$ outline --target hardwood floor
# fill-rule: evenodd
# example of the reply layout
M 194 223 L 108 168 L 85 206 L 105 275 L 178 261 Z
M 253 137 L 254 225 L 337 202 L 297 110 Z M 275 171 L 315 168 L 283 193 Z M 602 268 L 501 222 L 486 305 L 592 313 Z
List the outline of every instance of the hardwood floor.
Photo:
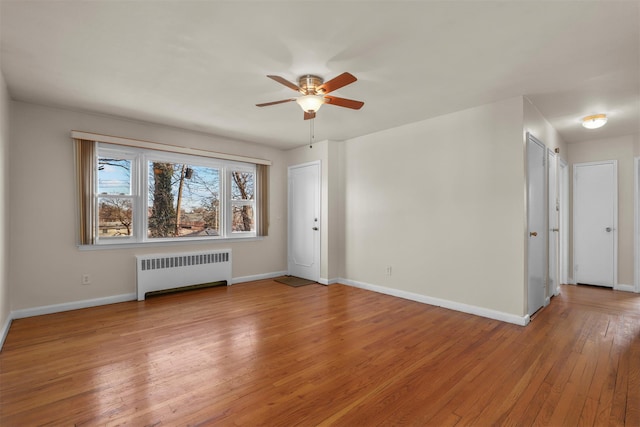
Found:
M 131 425 L 135 426 L 184 425 L 339 425 L 348 426 L 395 425 L 553 425 L 640 425 L 640 295 L 597 288 L 568 286 L 525 328 L 341 285 L 293 287 L 268 280 L 191 292 L 13 321 L 0 358 L 0 426 L 60 425 Z

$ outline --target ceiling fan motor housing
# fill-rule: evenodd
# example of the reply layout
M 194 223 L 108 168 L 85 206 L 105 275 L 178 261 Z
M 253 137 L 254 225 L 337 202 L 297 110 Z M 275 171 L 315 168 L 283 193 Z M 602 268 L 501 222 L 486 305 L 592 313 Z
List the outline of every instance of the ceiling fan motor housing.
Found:
M 313 75 L 300 76 L 298 85 L 300 89 L 300 92 L 304 95 L 321 95 L 325 91 L 316 89 L 324 83 L 323 78 Z

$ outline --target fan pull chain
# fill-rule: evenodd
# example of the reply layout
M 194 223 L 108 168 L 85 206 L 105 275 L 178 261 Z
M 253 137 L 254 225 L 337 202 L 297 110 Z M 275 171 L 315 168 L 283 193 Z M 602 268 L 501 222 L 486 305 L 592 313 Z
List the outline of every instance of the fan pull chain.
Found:
M 309 120 L 310 124 L 310 141 L 309 148 L 311 149 L 315 140 L 314 125 L 314 118 L 313 118 Z

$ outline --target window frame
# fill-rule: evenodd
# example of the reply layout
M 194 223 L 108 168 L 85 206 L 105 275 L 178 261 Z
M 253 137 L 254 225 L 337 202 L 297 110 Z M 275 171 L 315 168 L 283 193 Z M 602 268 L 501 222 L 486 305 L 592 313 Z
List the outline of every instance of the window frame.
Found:
M 93 170 L 94 182 L 92 201 L 94 209 L 94 246 L 145 244 L 185 243 L 189 242 L 249 239 L 258 237 L 257 226 L 260 214 L 256 202 L 258 196 L 256 187 L 257 171 L 256 164 L 183 153 L 118 145 L 96 141 Z M 166 237 L 148 237 L 148 212 L 151 206 L 149 202 L 149 180 L 148 169 L 151 162 L 162 162 L 176 164 L 184 164 L 218 169 L 220 185 L 219 194 L 219 213 L 218 236 Z M 98 160 L 106 153 L 115 158 L 131 159 L 131 196 L 114 195 L 114 197 L 131 198 L 133 206 L 132 219 L 132 236 L 100 237 L 99 228 L 99 200 L 105 194 L 98 194 Z M 236 201 L 243 205 L 252 204 L 254 226 L 252 231 L 232 232 L 232 216 L 231 183 L 233 171 L 251 172 L 254 178 L 254 199 L 249 201 Z
M 255 167 L 253 169 L 242 167 L 242 165 L 235 165 L 227 171 L 227 179 L 228 185 L 226 198 L 228 201 L 228 205 L 226 208 L 228 211 L 226 216 L 229 220 L 227 224 L 228 226 L 226 230 L 227 235 L 239 237 L 246 235 L 255 235 L 258 222 L 258 215 L 256 206 L 257 192 L 256 184 L 257 176 L 257 171 Z M 233 178 L 232 176 L 233 172 L 245 172 L 253 174 L 254 189 L 253 190 L 253 199 L 233 200 L 232 195 Z M 251 206 L 254 214 L 253 222 L 253 231 L 233 231 L 233 206 Z
M 95 158 L 93 170 L 94 176 L 94 181 L 93 198 L 92 203 L 94 207 L 94 227 L 95 245 L 102 245 L 125 244 L 137 243 L 136 234 L 140 227 L 140 222 L 136 210 L 136 206 L 139 206 L 140 200 L 139 167 L 137 159 L 139 154 L 134 150 L 128 147 L 114 146 L 104 143 L 102 147 L 96 142 Z M 100 229 L 100 199 L 113 195 L 113 198 L 130 199 L 132 202 L 132 234 L 128 236 L 101 236 Z M 130 194 L 126 195 L 119 194 L 99 193 L 99 183 L 98 174 L 100 157 L 105 157 L 104 153 L 108 154 L 113 158 L 130 160 L 131 167 L 130 176 Z

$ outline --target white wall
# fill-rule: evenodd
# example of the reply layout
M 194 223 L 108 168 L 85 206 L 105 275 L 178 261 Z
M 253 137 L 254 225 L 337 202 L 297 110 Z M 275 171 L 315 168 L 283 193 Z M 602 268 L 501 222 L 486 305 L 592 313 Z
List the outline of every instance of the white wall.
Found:
M 9 233 L 9 190 L 8 192 L 9 181 L 9 97 L 2 72 L 0 70 L 0 349 L 2 345 L 10 321 L 9 317 L 10 313 L 8 263 Z
M 633 160 L 638 142 L 638 134 L 613 138 L 593 140 L 568 144 L 568 157 L 571 176 L 569 180 L 572 194 L 573 180 L 573 164 L 606 160 L 618 160 L 618 167 L 618 285 L 634 286 L 634 244 L 633 240 L 634 230 L 634 171 Z M 573 262 L 571 244 L 570 247 L 570 274 L 572 275 Z
M 143 254 L 231 247 L 233 251 L 233 278 L 242 280 L 286 271 L 286 159 L 282 151 L 251 143 L 230 140 L 178 129 L 104 116 L 40 106 L 19 102 L 11 102 L 11 122 L 10 179 L 9 192 L 9 214 L 12 219 L 10 228 L 9 279 L 11 286 L 11 310 L 17 310 L 135 293 L 135 254 Z M 274 161 L 270 173 L 270 222 L 269 236 L 261 240 L 231 243 L 192 243 L 173 246 L 158 246 L 124 249 L 79 250 L 76 245 L 76 216 L 73 145 L 70 135 L 71 130 L 85 131 L 268 159 Z M 92 284 L 81 285 L 81 274 L 91 274 Z
M 525 192 L 523 121 L 523 97 L 518 97 L 349 140 L 344 147 L 344 264 L 341 270 L 342 277 L 357 282 L 445 300 L 518 316 L 525 316 Z M 386 275 L 386 266 L 392 266 L 392 275 Z

